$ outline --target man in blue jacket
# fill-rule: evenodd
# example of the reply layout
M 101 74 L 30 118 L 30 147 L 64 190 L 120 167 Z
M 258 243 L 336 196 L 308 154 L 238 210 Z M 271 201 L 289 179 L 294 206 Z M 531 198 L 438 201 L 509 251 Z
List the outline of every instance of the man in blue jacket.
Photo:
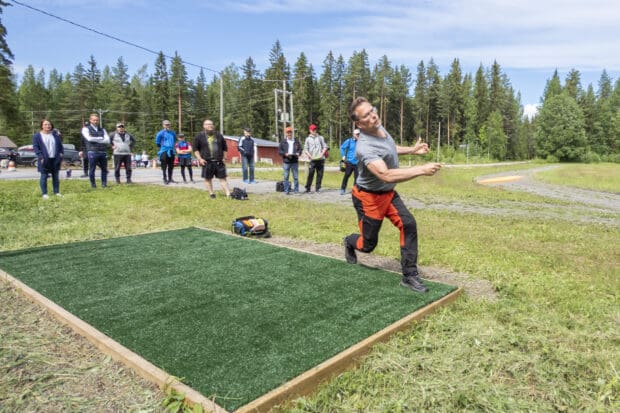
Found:
M 358 176 L 357 166 L 356 147 L 357 140 L 360 134 L 360 129 L 355 129 L 352 137 L 344 141 L 340 148 L 342 159 L 345 163 L 345 169 L 343 179 L 341 184 L 340 195 L 344 195 L 346 191 L 346 188 L 349 178 L 353 172 L 354 175 L 354 183 Z
M 164 184 L 168 185 L 170 183 L 177 183 L 172 178 L 175 156 L 176 155 L 175 146 L 177 138 L 175 132 L 171 130 L 171 122 L 165 119 L 162 123 L 164 128 L 157 133 L 155 140 L 156 145 L 159 149 L 157 154 L 160 160 Z

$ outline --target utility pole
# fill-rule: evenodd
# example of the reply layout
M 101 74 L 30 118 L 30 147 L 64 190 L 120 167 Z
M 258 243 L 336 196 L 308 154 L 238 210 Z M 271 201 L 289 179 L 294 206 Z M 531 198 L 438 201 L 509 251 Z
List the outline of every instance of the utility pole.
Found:
M 284 118 L 283 120 L 284 122 L 283 126 L 285 129 L 286 125 L 286 116 L 287 112 L 286 108 L 286 79 L 284 79 L 282 80 L 283 88 L 283 110 Z
M 290 102 L 291 110 L 290 125 L 295 131 L 294 124 L 294 118 L 293 101 L 293 95 L 291 91 L 290 96 Z
M 441 126 L 441 122 L 438 122 L 438 136 L 437 153 L 437 161 L 435 162 L 439 162 L 440 156 L 440 140 Z
M 103 127 L 103 113 L 105 113 L 109 111 L 110 110 L 104 110 L 100 108 L 101 109 L 93 109 L 93 111 L 98 113 L 99 115 L 99 126 L 102 127 Z
M 277 101 L 278 103 L 277 94 L 277 89 L 274 89 L 274 98 L 275 118 L 275 135 L 278 142 L 280 141 L 278 133 L 278 114 Z
M 224 81 L 223 77 L 223 73 L 220 73 L 220 132 L 223 136 L 224 132 L 224 96 L 223 81 Z
M 182 111 L 181 109 L 182 105 L 181 101 L 181 97 L 180 80 L 178 82 L 178 132 L 181 133 L 182 131 Z

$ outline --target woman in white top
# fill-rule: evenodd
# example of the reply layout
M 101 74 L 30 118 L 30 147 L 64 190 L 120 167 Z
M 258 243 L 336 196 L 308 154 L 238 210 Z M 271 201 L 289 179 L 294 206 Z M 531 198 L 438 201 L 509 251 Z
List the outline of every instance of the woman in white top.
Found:
M 64 151 L 60 135 L 58 131 L 53 128 L 53 124 L 48 119 L 43 119 L 40 124 L 40 131 L 34 135 L 32 140 L 34 152 L 37 156 L 37 167 L 40 174 L 40 183 L 43 199 L 48 199 L 47 188 L 47 180 L 49 174 L 52 178 L 53 191 L 56 196 L 61 196 L 59 189 L 59 173 L 62 162 Z

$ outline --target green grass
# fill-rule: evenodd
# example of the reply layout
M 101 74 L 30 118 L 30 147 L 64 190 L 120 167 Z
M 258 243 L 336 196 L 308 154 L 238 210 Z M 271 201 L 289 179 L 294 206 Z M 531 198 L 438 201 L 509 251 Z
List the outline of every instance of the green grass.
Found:
M 174 376 L 184 377 L 186 383 L 228 409 L 233 410 L 255 399 L 411 313 L 449 293 L 455 287 L 428 282 L 429 293 L 417 294 L 397 286 L 400 278 L 397 274 L 361 266 L 352 266 L 343 261 L 300 252 L 239 237 L 193 228 L 112 239 L 66 244 L 0 253 L 0 267 L 64 308 Z
M 363 361 L 359 368 L 331 379 L 313 394 L 280 408 L 284 411 L 425 411 L 442 412 L 465 411 L 620 411 L 620 277 L 620 233 L 617 226 L 581 223 L 573 220 L 531 218 L 509 213 L 493 216 L 464 212 L 447 212 L 427 209 L 414 211 L 419 227 L 421 264 L 439 266 L 493 282 L 500 296 L 497 302 L 464 298 L 380 346 Z M 252 196 L 248 202 L 231 202 L 220 198 L 211 203 L 203 192 L 134 186 L 91 192 L 80 183 L 63 183 L 64 199 L 42 203 L 35 182 L 4 182 L 0 182 L 0 213 L 0 240 L 5 250 L 200 225 L 226 230 L 233 217 L 249 213 L 267 217 L 274 235 L 337 244 L 344 234 L 355 231 L 355 216 L 351 206 L 312 203 L 297 197 L 283 201 L 282 197 Z M 515 204 L 515 211 L 526 201 L 561 209 L 563 202 L 472 184 L 473 177 L 516 168 L 445 169 L 435 178 L 422 178 L 398 186 L 399 193 L 426 203 L 468 201 L 484 204 Z M 399 254 L 396 231 L 386 222 L 376 254 L 397 258 Z M 342 174 L 326 173 L 325 187 L 337 188 Z M 268 174 L 261 171 L 257 178 L 264 179 Z
M 601 164 L 578 164 L 562 165 L 554 169 L 537 173 L 536 178 L 549 183 L 561 185 L 565 185 L 579 188 L 610 192 L 620 194 L 620 164 L 603 163 Z

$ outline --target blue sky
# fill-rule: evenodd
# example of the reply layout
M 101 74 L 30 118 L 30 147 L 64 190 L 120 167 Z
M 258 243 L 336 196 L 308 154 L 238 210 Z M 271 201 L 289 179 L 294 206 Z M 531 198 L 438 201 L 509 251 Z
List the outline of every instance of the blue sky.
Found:
M 420 59 L 426 63 L 433 58 L 445 76 L 453 59 L 458 58 L 464 71 L 473 73 L 481 63 L 488 68 L 496 59 L 516 90 L 521 92 L 523 105 L 538 103 L 546 82 L 557 68 L 562 79 L 572 67 L 582 74 L 582 87 L 592 83 L 596 90 L 602 70 L 606 69 L 614 81 L 620 76 L 620 1 L 614 0 L 530 0 L 512 1 L 482 0 L 402 1 L 396 0 L 374 1 L 278 0 L 204 1 L 88 0 L 18 0 L 23 3 L 154 50 L 172 55 L 176 50 L 185 61 L 219 70 L 232 63 L 241 66 L 250 55 L 261 71 L 267 66 L 269 52 L 276 40 L 280 41 L 288 61 L 292 65 L 303 50 L 318 75 L 322 72 L 322 61 L 330 50 L 348 59 L 355 50 L 367 49 L 372 65 L 385 54 L 394 65 L 404 64 L 414 72 Z M 15 56 L 14 71 L 19 75 L 30 64 L 37 70 L 56 68 L 63 73 L 71 72 L 78 63 L 86 63 L 92 53 L 100 67 L 113 66 L 121 55 L 132 74 L 145 63 L 151 73 L 155 56 L 144 51 L 92 33 L 6 0 L 13 5 L 4 9 L 2 20 L 8 31 L 7 40 Z M 195 77 L 196 70 L 188 66 L 190 76 Z

